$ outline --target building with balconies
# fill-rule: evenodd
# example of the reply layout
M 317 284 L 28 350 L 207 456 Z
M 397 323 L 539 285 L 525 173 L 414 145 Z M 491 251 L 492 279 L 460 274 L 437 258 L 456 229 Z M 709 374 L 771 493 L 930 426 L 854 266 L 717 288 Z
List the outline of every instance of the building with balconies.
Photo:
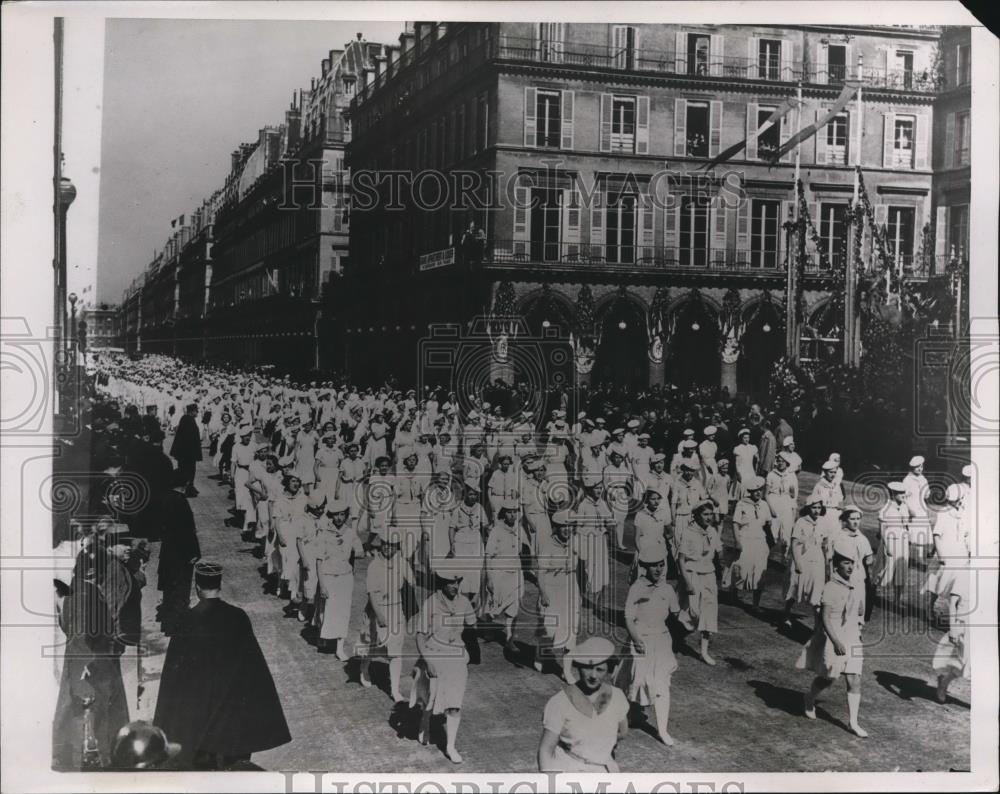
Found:
M 233 152 L 230 176 L 226 180 L 213 230 L 212 273 L 206 320 L 206 354 L 208 358 L 248 364 L 273 363 L 299 372 L 338 366 L 342 353 L 338 344 L 336 280 L 348 261 L 347 186 L 343 153 L 352 131 L 343 114 L 364 70 L 383 47 L 357 38 L 322 60 L 321 76 L 295 94 L 281 126 L 261 129 L 256 144 L 245 144 Z
M 796 212 L 795 173 L 799 174 L 816 235 L 809 235 L 804 280 L 804 326 L 818 343 L 803 346 L 803 355 L 843 357 L 838 334 L 844 322 L 830 302 L 847 244 L 847 214 L 858 165 L 892 257 L 904 279 L 932 278 L 936 262 L 923 245 L 933 218 L 931 152 L 935 150 L 938 29 L 897 27 L 661 25 L 415 22 L 364 75 L 350 108 L 353 135 L 346 159 L 355 179 L 351 221 L 351 264 L 344 284 L 352 299 L 346 329 L 350 373 L 360 381 L 416 375 L 419 338 L 430 323 L 452 321 L 467 328 L 474 317 L 500 308 L 524 317 L 531 334 L 564 341 L 584 330 L 595 342 L 576 367 L 580 378 L 634 383 L 717 384 L 752 392 L 765 387 L 771 363 L 786 350 L 783 330 L 790 244 L 783 225 Z M 834 104 L 846 81 L 861 83 L 861 94 L 817 134 L 773 165 L 767 158 L 798 129 L 815 121 Z M 770 113 L 801 90 L 800 108 L 757 134 Z M 746 137 L 747 146 L 723 166 L 705 170 L 712 158 Z M 411 175 L 409 190 L 384 175 L 397 170 Z M 564 357 L 561 376 L 571 377 L 572 358 Z M 362 171 L 373 188 L 357 192 Z M 593 328 L 579 327 L 593 306 Z
M 88 350 L 118 347 L 120 338 L 118 323 L 120 314 L 119 307 L 106 304 L 101 304 L 95 307 L 90 307 L 81 311 L 81 321 L 85 323 L 86 333 L 86 345 Z

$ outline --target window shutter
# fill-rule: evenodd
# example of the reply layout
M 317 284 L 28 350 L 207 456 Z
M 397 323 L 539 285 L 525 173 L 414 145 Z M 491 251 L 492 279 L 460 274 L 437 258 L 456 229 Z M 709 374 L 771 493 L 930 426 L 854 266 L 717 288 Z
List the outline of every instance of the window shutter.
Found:
M 895 117 L 894 113 L 889 112 L 884 114 L 883 160 L 883 167 L 891 167 L 893 161 L 894 139 Z
M 759 74 L 758 65 L 758 49 L 757 38 L 751 36 L 748 40 L 748 56 L 747 79 L 757 79 Z
M 789 116 L 787 114 L 780 119 L 779 134 L 779 145 L 784 145 L 791 136 L 791 124 Z M 781 159 L 782 162 L 793 162 L 795 149 L 794 148 L 784 154 Z M 801 142 L 797 145 L 801 146 Z
M 564 23 L 551 23 L 550 26 L 553 32 L 554 43 L 552 47 L 553 57 L 553 62 L 562 62 L 563 58 L 564 40 Z
M 675 39 L 676 43 L 675 54 L 675 73 L 684 74 L 687 72 L 687 33 L 682 31 L 677 31 Z
M 647 192 L 639 196 L 642 203 L 642 221 L 640 243 L 642 247 L 642 258 L 647 261 L 652 261 L 655 255 L 655 206 Z
M 639 96 L 636 101 L 637 102 L 636 117 L 636 138 L 635 142 L 637 154 L 649 154 L 649 124 L 650 100 L 648 96 Z
M 563 241 L 566 247 L 565 254 L 572 256 L 578 256 L 580 249 L 581 226 L 580 221 L 580 196 L 578 188 L 574 187 L 563 191 L 562 211 L 563 215 Z
M 711 34 L 710 39 L 710 76 L 723 76 L 724 70 L 724 36 L 720 34 Z
M 570 90 L 562 90 L 561 95 L 561 149 L 572 150 L 574 143 L 574 91 Z
M 674 139 L 674 157 L 682 157 L 686 156 L 686 100 L 681 98 L 675 98 Z
M 737 210 L 736 231 L 736 243 L 737 261 L 743 264 L 748 264 L 750 260 L 750 199 L 745 194 L 738 204 Z
M 515 200 L 513 234 L 513 253 L 524 255 L 528 253 L 530 238 L 530 215 L 529 204 L 530 192 L 526 186 L 515 185 Z
M 921 241 L 923 236 L 924 214 L 924 201 L 919 201 L 916 206 L 914 213 L 914 238 L 912 248 L 914 255 L 914 268 L 916 265 L 916 257 L 922 253 L 927 253 L 921 251 Z
M 679 225 L 680 207 L 679 196 L 672 196 L 673 202 L 667 200 L 664 212 L 664 247 L 670 260 L 675 263 L 679 261 L 679 252 L 678 248 L 679 238 Z
M 790 200 L 781 200 L 778 230 L 779 266 L 783 268 L 788 246 L 787 236 L 782 225 L 788 221 L 794 220 L 794 202 Z
M 626 52 L 627 46 L 627 36 L 628 30 L 627 26 L 615 25 L 612 29 L 613 34 L 612 39 L 612 50 L 614 57 L 614 64 L 616 68 L 627 68 L 627 56 Z
M 601 152 L 610 152 L 611 146 L 612 116 L 613 109 L 612 96 L 609 94 L 601 94 L 601 105 L 600 136 L 599 147 Z
M 828 44 L 818 44 L 814 62 L 814 67 L 813 82 L 819 84 L 826 84 L 829 82 L 828 75 L 828 59 L 829 53 Z
M 788 39 L 781 40 L 781 56 L 780 60 L 781 68 L 781 80 L 786 81 L 795 81 L 793 66 L 794 64 L 794 46 L 792 40 Z
M 916 115 L 914 122 L 914 144 L 915 169 L 920 170 L 926 170 L 928 167 L 928 158 L 930 131 L 929 117 L 922 115 Z
M 849 160 L 852 164 L 862 164 L 861 159 L 863 155 L 862 147 L 864 118 L 863 120 L 863 106 L 858 102 L 852 109 L 849 116 L 852 131 L 848 154 Z
M 857 65 L 854 63 L 852 46 L 848 43 L 845 47 L 845 77 L 852 80 L 855 76 Z
M 709 147 L 709 156 L 714 157 L 719 154 L 721 143 L 723 104 L 721 101 L 710 101 L 710 124 Z
M 536 117 L 537 107 L 537 89 L 532 87 L 526 87 L 524 90 L 525 103 L 524 116 L 524 146 L 529 147 L 535 147 L 537 136 L 537 121 Z
M 818 130 L 815 136 L 815 164 L 825 164 L 827 161 L 827 132 L 826 127 Z M 827 112 L 827 108 L 817 108 L 815 112 L 817 121 Z
M 944 168 L 951 168 L 955 166 L 954 158 L 956 137 L 956 113 L 949 113 L 946 117 L 944 152 Z
M 757 121 L 759 112 L 757 103 L 748 103 L 747 108 L 746 133 L 746 159 L 755 161 L 758 157 L 758 146 L 757 135 L 758 123 Z
M 729 211 L 723 204 L 722 199 L 717 199 L 711 208 L 712 216 L 712 261 L 720 265 L 725 265 L 726 261 L 728 241 L 727 237 L 728 229 L 728 217 Z
M 591 256 L 596 257 L 603 257 L 605 238 L 604 225 L 605 199 L 605 188 L 601 184 L 593 194 L 593 203 L 590 210 L 591 218 L 590 243 L 592 247 Z
M 942 258 L 947 255 L 948 208 L 943 206 L 938 206 L 936 212 L 935 247 L 935 257 Z M 937 262 L 938 266 L 943 266 L 941 262 Z M 934 272 L 938 272 L 937 267 Z

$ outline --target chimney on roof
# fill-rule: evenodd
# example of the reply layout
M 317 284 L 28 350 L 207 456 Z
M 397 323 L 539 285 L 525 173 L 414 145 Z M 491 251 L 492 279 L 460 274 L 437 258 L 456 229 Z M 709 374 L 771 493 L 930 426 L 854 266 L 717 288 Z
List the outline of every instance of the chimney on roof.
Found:
M 331 63 L 329 59 L 323 59 L 321 63 L 321 74 L 324 78 L 330 70 L 330 65 Z
M 356 32 L 356 37 L 358 41 L 364 41 L 362 32 Z
M 380 51 L 373 58 L 374 62 L 375 76 L 376 80 L 381 77 L 385 69 L 386 55 Z
M 299 110 L 294 107 L 285 112 L 285 124 L 287 132 L 285 142 L 285 154 L 295 150 L 299 144 L 301 132 L 301 115 Z
M 239 148 L 231 153 L 231 172 L 235 173 L 238 169 L 240 165 L 241 157 L 241 152 Z

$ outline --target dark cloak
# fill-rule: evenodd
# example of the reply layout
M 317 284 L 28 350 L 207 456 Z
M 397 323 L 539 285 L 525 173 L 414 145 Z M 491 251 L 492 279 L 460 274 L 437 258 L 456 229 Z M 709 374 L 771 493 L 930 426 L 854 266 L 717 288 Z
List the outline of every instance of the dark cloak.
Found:
M 161 678 L 154 723 L 165 731 L 170 741 L 183 745 L 178 760 L 180 767 L 190 768 L 197 752 L 231 756 L 242 756 L 279 746 L 291 740 L 285 716 L 270 672 L 245 611 L 216 598 L 204 599 L 185 613 L 169 645 Z
M 177 430 L 171 448 L 170 455 L 179 461 L 202 461 L 200 433 L 195 418 L 190 415 L 183 415 L 179 421 Z

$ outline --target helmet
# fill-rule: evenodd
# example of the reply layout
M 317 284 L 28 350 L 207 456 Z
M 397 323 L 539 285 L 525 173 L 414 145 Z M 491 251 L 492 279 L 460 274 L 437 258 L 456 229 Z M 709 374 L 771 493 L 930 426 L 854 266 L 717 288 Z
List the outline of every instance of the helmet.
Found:
M 119 769 L 146 769 L 155 768 L 177 755 L 181 749 L 181 744 L 168 742 L 163 730 L 145 721 L 134 721 L 121 728 L 116 737 L 112 753 L 112 766 Z

